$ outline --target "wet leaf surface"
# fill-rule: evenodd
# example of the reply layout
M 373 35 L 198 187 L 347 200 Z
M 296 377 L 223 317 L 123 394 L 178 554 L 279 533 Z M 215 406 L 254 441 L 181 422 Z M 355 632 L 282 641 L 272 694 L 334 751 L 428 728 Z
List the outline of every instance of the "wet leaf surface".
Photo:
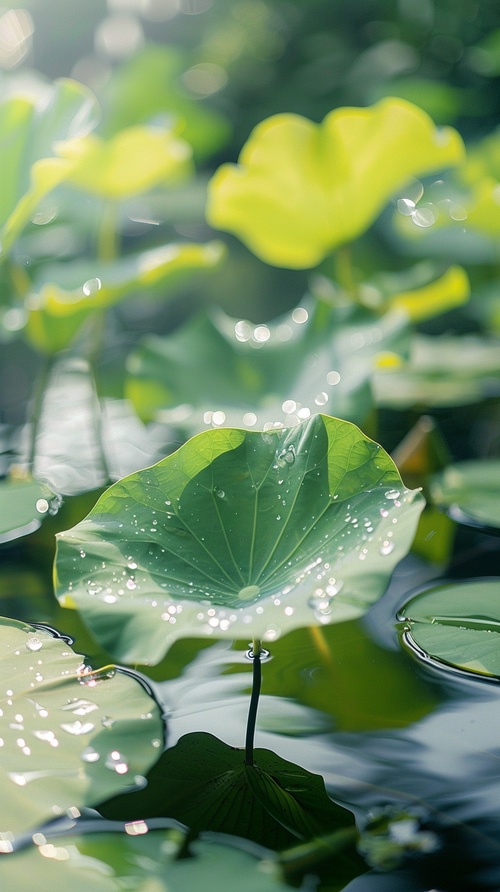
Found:
M 143 775 L 157 758 L 163 741 L 163 726 L 157 705 L 138 680 L 110 666 L 100 670 L 91 670 L 63 639 L 54 637 L 49 631 L 4 618 L 0 623 L 1 652 L 0 669 L 0 772 L 2 779 L 1 830 L 3 839 L 9 842 L 10 837 L 64 813 L 68 809 L 94 804 L 101 799 L 105 790 L 110 794 L 143 783 Z
M 319 416 L 289 429 L 259 433 L 227 428 L 199 434 L 162 462 L 112 485 L 83 522 L 58 536 L 56 594 L 64 606 L 78 606 L 93 633 L 109 651 L 125 661 L 158 662 L 172 641 L 182 636 L 257 637 L 272 641 L 291 628 L 346 620 L 364 613 L 383 593 L 395 565 L 409 550 L 423 502 L 419 492 L 405 489 L 391 457 L 353 425 L 327 416 Z
M 22 889 L 26 892 L 38 892 L 42 889 L 70 889 L 74 892 L 121 892 L 125 889 L 143 892 L 190 892 L 194 889 L 237 889 L 241 892 L 277 892 L 291 888 L 280 879 L 280 866 L 274 853 L 256 846 L 242 844 L 240 840 L 215 835 L 191 842 L 189 846 L 190 857 L 176 857 L 184 840 L 180 831 L 150 830 L 144 820 L 127 824 L 124 832 L 108 832 L 103 828 L 87 836 L 78 835 L 78 830 L 68 836 L 45 839 L 41 833 L 36 834 L 37 845 L 31 849 L 0 858 L 0 881 L 5 889 Z

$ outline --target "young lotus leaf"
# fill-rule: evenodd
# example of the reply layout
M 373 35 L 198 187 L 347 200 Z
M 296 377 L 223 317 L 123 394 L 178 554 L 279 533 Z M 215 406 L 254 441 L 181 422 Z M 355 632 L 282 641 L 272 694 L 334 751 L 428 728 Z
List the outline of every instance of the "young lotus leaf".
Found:
M 222 164 L 210 182 L 207 219 L 214 227 L 236 234 L 260 259 L 277 266 L 304 268 L 315 266 L 338 246 L 359 236 L 371 225 L 397 190 L 410 179 L 458 164 L 464 159 L 464 149 L 460 136 L 451 128 L 437 129 L 426 113 L 404 100 L 386 98 L 369 108 L 342 108 L 331 111 L 320 125 L 298 115 L 282 114 L 273 116 L 256 127 L 243 149 L 238 164 Z
M 148 786 L 142 791 L 119 797 L 99 808 L 108 819 L 123 815 L 131 821 L 139 815 L 147 818 L 161 816 L 173 817 L 196 832 L 207 830 L 234 834 L 278 850 L 293 844 L 298 839 L 307 839 L 332 830 L 354 826 L 353 814 L 332 801 L 327 795 L 322 777 L 283 759 L 266 748 L 254 750 L 254 765 L 245 765 L 245 750 L 229 746 L 211 734 L 196 732 L 183 736 L 175 746 L 165 751 L 150 776 Z
M 1 830 L 0 848 L 11 837 L 65 812 L 69 807 L 93 806 L 103 797 L 134 786 L 157 758 L 162 743 L 163 729 L 160 712 L 155 703 L 138 681 L 112 667 L 94 671 L 82 663 L 82 658 L 73 652 L 65 640 L 53 637 L 48 631 L 7 619 L 2 619 L 0 625 L 2 660 L 0 666 L 1 691 L 0 772 L 2 781 Z
M 423 592 L 410 600 L 399 612 L 398 618 L 406 624 L 404 640 L 431 658 L 458 669 L 482 675 L 500 677 L 500 579 L 481 579 L 439 586 Z
M 340 621 L 363 614 L 383 593 L 394 566 L 408 552 L 424 500 L 419 492 L 406 490 L 389 455 L 351 423 L 320 415 L 292 428 L 262 432 L 227 429 L 209 430 L 195 437 L 166 459 L 111 486 L 82 523 L 59 535 L 56 562 L 57 595 L 64 606 L 78 607 L 91 630 L 110 651 L 126 661 L 158 662 L 175 639 L 187 636 L 258 637 L 270 641 L 294 627 Z
M 168 337 L 147 336 L 129 357 L 126 392 L 141 419 L 170 422 L 193 434 L 222 419 L 225 424 L 261 428 L 280 422 L 288 426 L 297 423 L 320 406 L 326 411 L 359 424 L 365 421 L 373 405 L 370 383 L 377 354 L 384 350 L 405 354 L 409 335 L 406 317 L 397 311 L 380 317 L 348 307 L 333 309 L 319 302 L 309 311 L 302 306 L 271 324 L 256 326 L 242 320 L 232 319 L 222 313 L 199 316 Z
M 99 115 L 97 101 L 91 92 L 81 84 L 67 78 L 50 85 L 43 83 L 37 84 L 30 90 L 19 89 L 7 95 L 0 103 L 0 161 L 2 170 L 9 173 L 4 178 L 0 199 L 0 227 L 2 250 L 6 251 L 30 219 L 42 198 L 69 176 L 71 165 L 68 161 L 58 156 L 58 152 L 67 140 L 75 140 L 86 136 L 97 123 Z
M 170 244 L 112 261 L 86 261 L 69 265 L 53 264 L 44 268 L 43 277 L 28 298 L 28 319 L 25 331 L 28 338 L 37 349 L 47 353 L 56 353 L 69 345 L 82 324 L 91 316 L 115 304 L 131 294 L 144 288 L 150 291 L 161 287 L 162 296 L 188 275 L 215 268 L 221 261 L 224 247 L 218 241 L 204 244 Z
M 0 481 L 0 543 L 6 542 L 28 534 L 38 529 L 44 518 L 50 513 L 56 513 L 59 503 L 58 497 L 44 485 L 34 480 L 24 479 L 8 478 Z
M 61 836 L 35 834 L 35 844 L 27 850 L 0 858 L 0 882 L 4 890 L 21 889 L 25 892 L 39 892 L 51 889 L 79 892 L 122 892 L 127 889 L 136 892 L 189 892 L 203 888 L 209 892 L 225 889 L 241 892 L 289 892 L 290 886 L 282 880 L 279 859 L 272 851 L 224 836 L 211 835 L 205 839 L 198 839 L 189 843 L 189 857 L 179 856 L 186 837 L 180 830 L 154 829 L 140 819 L 125 825 L 125 832 L 109 832 L 105 822 L 97 822 L 95 831 L 82 836 L 76 828 L 72 834 Z
M 191 171 L 191 147 L 171 129 L 148 126 L 134 126 L 121 131 L 106 141 L 92 134 L 84 138 L 65 143 L 59 150 L 59 154 L 71 164 L 69 183 L 90 193 L 112 200 L 124 200 L 160 185 L 176 182 L 186 177 Z
M 442 472 L 433 476 L 430 482 L 430 492 L 432 500 L 439 506 L 446 509 L 448 514 L 455 520 L 466 523 L 500 529 L 500 460 L 494 459 L 479 461 L 466 461 L 450 465 Z
M 379 405 L 403 410 L 412 406 L 456 406 L 474 403 L 487 396 L 494 396 L 500 392 L 500 340 L 472 335 L 458 337 L 446 335 L 431 337 L 419 334 L 413 337 L 409 362 L 403 364 L 398 356 L 391 362 L 382 362 L 373 377 L 375 398 Z

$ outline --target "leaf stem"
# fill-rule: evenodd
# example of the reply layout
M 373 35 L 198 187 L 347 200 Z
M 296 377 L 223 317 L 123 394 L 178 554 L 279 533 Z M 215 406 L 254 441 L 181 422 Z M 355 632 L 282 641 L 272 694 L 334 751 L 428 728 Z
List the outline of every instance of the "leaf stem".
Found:
M 102 261 L 110 261 L 115 260 L 118 256 L 119 251 L 118 238 L 118 215 L 117 204 L 113 201 L 109 201 L 104 206 L 97 235 L 97 252 L 98 258 Z
M 254 766 L 253 752 L 256 721 L 258 705 L 261 687 L 262 672 L 261 671 L 261 663 L 262 643 L 260 639 L 254 639 L 250 654 L 253 661 L 253 667 L 252 690 L 247 722 L 245 749 L 245 765 L 250 766 Z
M 36 443 L 39 431 L 45 394 L 53 367 L 54 359 L 53 355 L 43 356 L 42 365 L 38 373 L 34 392 L 31 413 L 31 424 L 28 455 L 27 459 L 29 472 L 33 475 L 36 456 Z

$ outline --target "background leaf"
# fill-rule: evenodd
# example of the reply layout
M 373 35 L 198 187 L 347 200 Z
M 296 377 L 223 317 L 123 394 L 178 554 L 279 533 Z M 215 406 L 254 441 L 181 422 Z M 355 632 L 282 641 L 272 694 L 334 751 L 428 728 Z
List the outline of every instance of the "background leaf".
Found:
M 409 625 L 406 637 L 431 658 L 460 669 L 486 676 L 500 676 L 500 579 L 480 579 L 439 586 L 423 592 L 404 604 L 397 617 Z
M 199 434 L 166 459 L 113 485 L 101 498 L 87 518 L 71 530 L 59 534 L 56 561 L 56 591 L 63 606 L 77 606 L 91 630 L 110 652 L 125 660 L 158 662 L 174 639 L 184 636 L 261 637 L 271 641 L 293 627 L 340 621 L 361 615 L 384 591 L 393 568 L 409 548 L 424 501 L 418 492 L 405 489 L 395 465 L 381 448 L 350 423 L 325 416 L 317 416 L 293 428 L 260 433 L 226 428 Z
M 387 314 L 382 318 L 350 308 L 331 308 L 319 302 L 313 307 L 301 306 L 269 325 L 254 325 L 244 320 L 232 319 L 221 312 L 196 317 L 168 337 L 147 336 L 129 357 L 126 391 L 141 418 L 161 420 L 175 424 L 192 434 L 204 429 L 223 413 L 225 424 L 264 428 L 278 422 L 291 426 L 321 407 L 324 411 L 360 424 L 366 420 L 372 407 L 371 378 L 377 354 L 385 350 L 405 352 L 408 334 L 406 318 L 397 312 Z
M 0 481 L 0 503 L 1 507 L 0 520 L 0 542 L 6 542 L 35 531 L 48 513 L 56 511 L 58 506 L 57 496 L 46 486 L 34 480 L 11 477 Z
M 14 620 L 3 619 L 0 623 L 1 652 L 0 675 L 2 685 L 0 771 L 2 782 L 1 826 L 3 834 L 17 834 L 64 813 L 68 808 L 94 804 L 106 795 L 143 783 L 142 776 L 157 758 L 163 737 L 163 727 L 158 707 L 139 681 L 109 666 L 102 670 L 91 670 L 63 639 L 56 638 L 44 629 L 38 629 Z
M 204 244 L 170 244 L 113 261 L 88 260 L 80 263 L 64 264 L 52 264 L 43 270 L 43 279 L 36 284 L 28 299 L 29 315 L 26 328 L 26 333 L 31 342 L 42 352 L 54 353 L 68 346 L 81 326 L 88 318 L 113 305 L 129 295 L 146 289 L 150 292 L 160 288 L 162 296 L 185 276 L 198 271 L 214 269 L 220 262 L 223 255 L 223 247 L 218 241 Z
M 483 459 L 479 461 L 468 461 L 451 464 L 443 471 L 433 476 L 430 481 L 430 492 L 432 500 L 439 506 L 445 509 L 454 520 L 496 528 L 500 528 L 500 459 Z

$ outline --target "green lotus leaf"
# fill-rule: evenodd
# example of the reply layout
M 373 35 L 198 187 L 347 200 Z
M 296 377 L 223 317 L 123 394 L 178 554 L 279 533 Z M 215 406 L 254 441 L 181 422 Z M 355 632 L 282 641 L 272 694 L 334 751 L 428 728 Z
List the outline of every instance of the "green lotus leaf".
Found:
M 474 335 L 457 336 L 447 335 L 431 337 L 417 334 L 413 339 L 409 360 L 405 362 L 398 356 L 382 356 L 373 379 L 375 398 L 379 405 L 400 409 L 415 406 L 455 406 L 475 403 L 487 396 L 494 396 L 500 393 L 500 341 L 492 337 L 481 337 Z
M 365 421 L 372 407 L 370 382 L 377 355 L 382 351 L 405 352 L 408 335 L 405 314 L 388 313 L 382 318 L 350 308 L 332 309 L 316 303 L 310 310 L 300 307 L 271 324 L 256 326 L 243 320 L 232 319 L 222 313 L 200 316 L 189 321 L 172 335 L 163 338 L 152 335 L 145 338 L 128 358 L 126 392 L 140 417 L 146 421 L 156 420 L 174 424 L 192 434 L 220 423 L 264 428 L 278 422 L 290 425 L 297 423 L 320 406 L 327 412 L 359 424 Z
M 51 84 L 39 83 L 30 90 L 20 88 L 7 94 L 0 104 L 0 163 L 5 174 L 0 199 L 0 219 L 2 250 L 7 251 L 31 217 L 42 198 L 67 178 L 71 170 L 71 163 L 58 155 L 67 141 L 84 138 L 97 123 L 99 115 L 97 101 L 91 92 L 81 84 L 67 78 Z
M 403 639 L 433 659 L 458 669 L 487 676 L 500 677 L 500 636 L 500 599 L 500 578 L 472 580 L 443 585 L 425 591 L 408 601 L 400 611 L 397 617 L 407 625 Z
M 196 160 L 203 160 L 227 142 L 231 129 L 228 119 L 213 108 L 208 109 L 197 98 L 192 98 L 182 86 L 182 77 L 190 63 L 172 46 L 149 44 L 114 69 L 102 92 L 99 96 L 104 108 L 104 128 L 107 136 L 124 128 L 168 117 L 174 117 L 179 123 L 179 131 L 184 139 L 192 146 Z
M 44 518 L 50 513 L 56 513 L 59 502 L 58 497 L 44 485 L 35 480 L 20 478 L 10 477 L 0 481 L 0 544 L 28 534 L 38 529 Z
M 126 824 L 124 833 L 110 832 L 98 825 L 94 833 L 79 836 L 77 828 L 72 835 L 46 837 L 41 833 L 35 834 L 36 846 L 0 859 L 0 881 L 5 889 L 22 889 L 26 892 L 38 892 L 42 889 L 70 889 L 74 892 L 121 892 L 125 889 L 143 892 L 188 892 L 198 888 L 213 890 L 224 888 L 241 892 L 285 892 L 291 887 L 282 880 L 279 860 L 272 851 L 237 840 L 211 834 L 209 838 L 189 842 L 189 857 L 177 857 L 184 838 L 180 831 L 152 829 L 142 820 Z
M 307 839 L 332 830 L 354 826 L 353 814 L 332 801 L 327 795 L 323 779 L 265 749 L 254 750 L 254 765 L 245 765 L 245 750 L 229 746 L 211 734 L 196 732 L 183 736 L 176 745 L 164 752 L 149 778 L 148 787 L 134 794 L 117 797 L 99 808 L 106 818 L 116 818 L 123 814 L 128 821 L 140 815 L 146 817 L 169 816 L 188 826 L 195 832 L 206 830 L 233 833 L 274 849 L 282 849 L 300 839 Z
M 27 337 L 36 348 L 46 353 L 55 353 L 68 346 L 84 322 L 93 315 L 113 305 L 136 291 L 160 289 L 162 297 L 186 276 L 204 270 L 211 270 L 219 264 L 223 256 L 223 246 L 218 241 L 204 244 L 170 244 L 112 261 L 87 260 L 80 263 L 47 265 L 40 280 L 30 295 L 27 303 L 29 315 L 25 331 Z
M 474 461 L 465 461 L 449 465 L 443 472 L 433 475 L 430 481 L 430 494 L 433 502 L 447 511 L 453 519 L 487 527 L 500 528 L 500 459 L 485 459 Z
M 175 639 L 187 636 L 258 637 L 270 641 L 294 627 L 345 620 L 363 614 L 383 593 L 395 564 L 408 552 L 424 499 L 417 491 L 406 490 L 391 457 L 351 423 L 320 415 L 292 428 L 262 432 L 225 428 L 202 432 L 164 460 L 111 486 L 83 522 L 58 536 L 55 572 L 57 596 L 64 606 L 78 607 L 94 635 L 112 652 L 125 661 L 158 662 Z
M 66 640 L 56 638 L 47 631 L 13 620 L 1 619 L 0 630 L 2 659 L 0 665 L 2 688 L 0 720 L 0 772 L 2 777 L 1 840 L 6 840 L 72 808 L 94 805 L 105 796 L 133 787 L 158 757 L 163 735 L 161 715 L 154 701 L 137 680 L 111 666 L 95 672 L 82 663 L 82 657 L 72 651 Z
M 438 130 L 425 112 L 404 100 L 388 98 L 369 108 L 342 108 L 331 111 L 320 125 L 294 114 L 275 115 L 258 125 L 243 148 L 238 164 L 223 164 L 210 182 L 207 215 L 208 222 L 215 227 L 235 234 L 261 259 L 274 265 L 300 269 L 315 266 L 336 247 L 361 235 L 373 222 L 397 190 L 410 179 L 458 164 L 465 158 L 461 137 L 451 127 Z

